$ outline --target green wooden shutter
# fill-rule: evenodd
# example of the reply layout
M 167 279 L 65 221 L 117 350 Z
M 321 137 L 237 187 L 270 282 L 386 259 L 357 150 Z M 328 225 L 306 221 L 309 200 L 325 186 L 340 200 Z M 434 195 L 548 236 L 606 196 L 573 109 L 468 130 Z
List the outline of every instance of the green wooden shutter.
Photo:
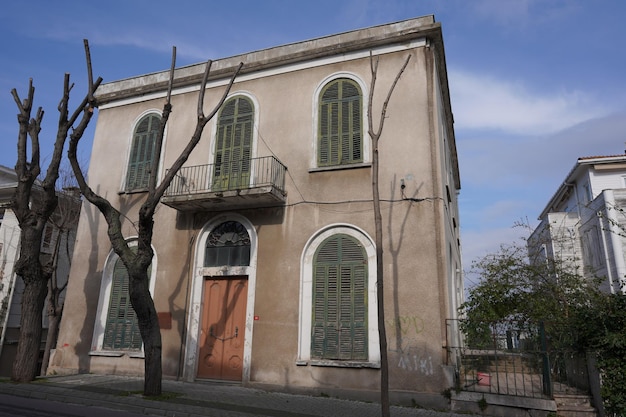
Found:
M 362 97 L 360 89 L 354 81 L 347 79 L 339 79 L 330 83 L 322 90 L 319 111 L 318 146 L 318 166 L 328 166 L 357 163 L 363 161 L 362 152 Z
M 346 235 L 336 235 L 325 240 L 316 253 L 313 268 L 313 308 L 311 354 L 312 358 L 334 360 L 367 360 L 367 262 L 364 250 L 357 241 Z
M 158 115 L 153 114 L 145 117 L 138 123 L 134 133 L 127 174 L 126 190 L 144 189 L 148 186 L 150 173 L 155 154 L 156 139 L 159 131 L 160 119 Z
M 136 314 L 131 304 L 129 292 L 129 276 L 126 268 L 122 260 L 118 258 L 114 266 L 111 287 L 111 291 L 105 324 L 103 346 L 103 350 L 140 350 L 142 345 L 142 341 L 138 325 Z M 151 265 L 148 269 L 148 277 L 151 273 Z M 137 247 L 131 247 L 131 249 L 136 253 Z
M 250 166 L 252 145 L 254 110 L 252 102 L 245 97 L 237 97 L 228 101 L 224 106 L 219 116 L 216 143 L 213 187 L 215 191 L 223 190 L 248 188 L 250 177 Z
M 105 326 L 103 349 L 108 350 L 140 350 L 142 342 L 138 326 L 137 318 L 130 301 L 129 290 L 129 278 L 127 269 L 119 257 L 114 266 L 109 304 Z

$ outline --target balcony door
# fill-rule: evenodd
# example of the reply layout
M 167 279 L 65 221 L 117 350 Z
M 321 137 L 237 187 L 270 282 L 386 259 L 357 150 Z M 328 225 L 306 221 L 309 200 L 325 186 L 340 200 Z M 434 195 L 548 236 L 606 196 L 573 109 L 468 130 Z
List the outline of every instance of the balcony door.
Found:
M 245 189 L 250 186 L 251 157 L 254 115 L 254 106 L 250 100 L 242 96 L 238 96 L 227 101 L 222 108 L 218 121 L 212 191 L 219 191 Z

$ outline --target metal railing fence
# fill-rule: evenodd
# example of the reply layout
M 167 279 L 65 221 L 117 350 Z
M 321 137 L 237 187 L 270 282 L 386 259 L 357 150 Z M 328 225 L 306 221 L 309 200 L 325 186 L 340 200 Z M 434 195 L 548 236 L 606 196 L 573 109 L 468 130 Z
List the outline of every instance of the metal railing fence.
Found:
M 555 333 L 567 331 L 554 326 L 549 326 L 547 331 L 543 323 L 520 323 L 513 321 L 475 324 L 468 330 L 468 324 L 462 320 L 448 320 L 448 329 L 462 329 L 459 346 L 448 344 L 449 358 L 456 358 L 457 378 L 457 389 L 461 390 L 539 398 L 553 398 L 554 394 L 571 393 L 589 393 L 590 386 L 586 356 L 556 342 L 557 337 Z M 459 338 L 448 336 L 451 341 Z
M 272 156 L 256 158 L 244 158 L 219 164 L 210 164 L 182 167 L 166 191 L 164 196 L 168 197 L 209 192 L 216 192 L 232 190 L 243 190 L 267 186 L 271 186 L 284 193 L 285 189 L 285 176 L 287 168 L 276 158 Z

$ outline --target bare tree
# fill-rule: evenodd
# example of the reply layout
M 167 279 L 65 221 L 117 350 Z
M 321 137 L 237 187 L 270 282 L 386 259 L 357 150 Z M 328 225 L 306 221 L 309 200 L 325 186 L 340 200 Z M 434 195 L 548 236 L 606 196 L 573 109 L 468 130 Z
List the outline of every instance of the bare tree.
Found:
M 73 86 L 70 82 L 70 75 L 66 73 L 64 79 L 63 95 L 58 107 L 59 115 L 57 132 L 52 157 L 40 186 L 35 187 L 41 198 L 33 198 L 36 181 L 41 172 L 40 147 L 39 135 L 44 114 L 43 108 L 38 108 L 35 116 L 31 118 L 35 89 L 31 78 L 27 98 L 22 101 L 14 88 L 11 92 L 19 111 L 18 116 L 19 130 L 17 144 L 17 162 L 15 167 L 18 183 L 12 205 L 20 226 L 20 254 L 15 266 L 15 272 L 24 281 L 24 292 L 22 296 L 20 330 L 16 357 L 13 366 L 11 379 L 17 382 L 28 382 L 35 378 L 39 370 L 37 366 L 42 329 L 42 312 L 48 288 L 48 282 L 53 273 L 53 263 L 51 259 L 42 260 L 40 250 L 44 228 L 57 207 L 58 199 L 56 187 L 63 150 L 69 131 L 73 128 L 72 136 L 82 136 L 92 116 L 92 109 L 89 99 L 102 80 L 90 82 L 88 93 L 70 116 L 69 109 L 70 92 Z M 30 161 L 28 157 L 28 144 L 31 148 Z M 81 115 L 80 121 L 74 126 Z
M 79 216 L 81 204 L 75 179 L 70 166 L 61 167 L 60 175 L 61 187 L 57 192 L 60 197 L 56 211 L 49 219 L 48 226 L 51 230 L 49 243 L 52 248 L 49 254 L 52 265 L 52 273 L 48 283 L 48 294 L 46 304 L 46 311 L 48 318 L 48 327 L 40 375 L 46 375 L 51 349 L 55 348 L 59 330 L 59 326 L 64 307 L 64 300 L 62 296 L 68 284 L 74 238 Z M 59 261 L 66 262 L 59 269 Z M 47 241 L 45 235 L 43 241 Z
M 138 234 L 136 251 L 131 249 L 122 232 L 122 219 L 124 215 L 107 200 L 94 192 L 87 183 L 77 159 L 76 152 L 80 136 L 70 136 L 69 158 L 82 194 L 86 199 L 100 210 L 108 225 L 108 235 L 113 249 L 127 269 L 129 277 L 129 294 L 132 306 L 137 316 L 139 329 L 143 342 L 145 358 L 144 365 L 144 396 L 156 396 L 161 394 L 162 364 L 162 343 L 157 314 L 149 289 L 149 277 L 148 272 L 153 256 L 152 243 L 155 211 L 164 193 L 199 141 L 205 126 L 215 115 L 224 102 L 243 64 L 240 63 L 231 78 L 219 102 L 209 114 L 205 116 L 203 108 L 205 92 L 212 61 L 208 60 L 206 64 L 204 75 L 201 83 L 197 106 L 197 122 L 194 132 L 186 146 L 159 183 L 157 185 L 158 157 L 153 159 L 151 168 L 147 195 L 139 211 L 137 224 Z M 174 46 L 167 93 L 155 146 L 155 155 L 161 155 L 165 128 L 172 110 L 171 95 L 174 79 L 176 50 Z
M 384 307 L 384 276 L 382 220 L 380 203 L 379 180 L 379 141 L 384 125 L 387 107 L 396 85 L 409 62 L 412 55 L 408 55 L 403 65 L 399 71 L 389 89 L 381 110 L 378 127 L 374 129 L 373 114 L 373 99 L 378 67 L 378 58 L 374 59 L 370 51 L 370 59 L 371 79 L 367 115 L 368 113 L 368 133 L 372 142 L 373 155 L 372 162 L 372 183 L 375 229 L 375 239 L 377 266 L 376 270 L 377 282 L 377 293 L 379 340 L 381 359 L 381 413 L 383 417 L 390 417 L 389 390 L 389 376 Z

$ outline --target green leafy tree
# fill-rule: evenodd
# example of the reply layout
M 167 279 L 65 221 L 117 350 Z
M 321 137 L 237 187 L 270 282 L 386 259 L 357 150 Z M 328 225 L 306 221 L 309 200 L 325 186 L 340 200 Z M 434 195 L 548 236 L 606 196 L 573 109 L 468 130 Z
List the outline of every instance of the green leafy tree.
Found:
M 576 312 L 577 346 L 584 350 L 594 352 L 597 357 L 597 364 L 602 376 L 601 394 L 603 399 L 605 410 L 607 416 L 626 416 L 626 295 L 620 293 L 611 295 L 605 295 L 600 302 L 580 309 Z
M 534 257 L 529 258 L 526 244 L 503 245 L 497 253 L 490 254 L 474 262 L 471 273 L 479 278 L 479 283 L 468 290 L 468 299 L 460 308 L 463 319 L 461 328 L 466 337 L 466 344 L 471 347 L 482 348 L 493 346 L 493 337 L 499 333 L 499 324 L 514 322 L 518 328 L 523 329 L 532 334 L 538 323 L 545 322 L 552 336 L 551 343 L 563 346 L 571 343 L 571 333 L 567 328 L 571 323 L 573 313 L 577 308 L 592 305 L 600 295 L 596 281 L 585 278 L 569 260 Z

